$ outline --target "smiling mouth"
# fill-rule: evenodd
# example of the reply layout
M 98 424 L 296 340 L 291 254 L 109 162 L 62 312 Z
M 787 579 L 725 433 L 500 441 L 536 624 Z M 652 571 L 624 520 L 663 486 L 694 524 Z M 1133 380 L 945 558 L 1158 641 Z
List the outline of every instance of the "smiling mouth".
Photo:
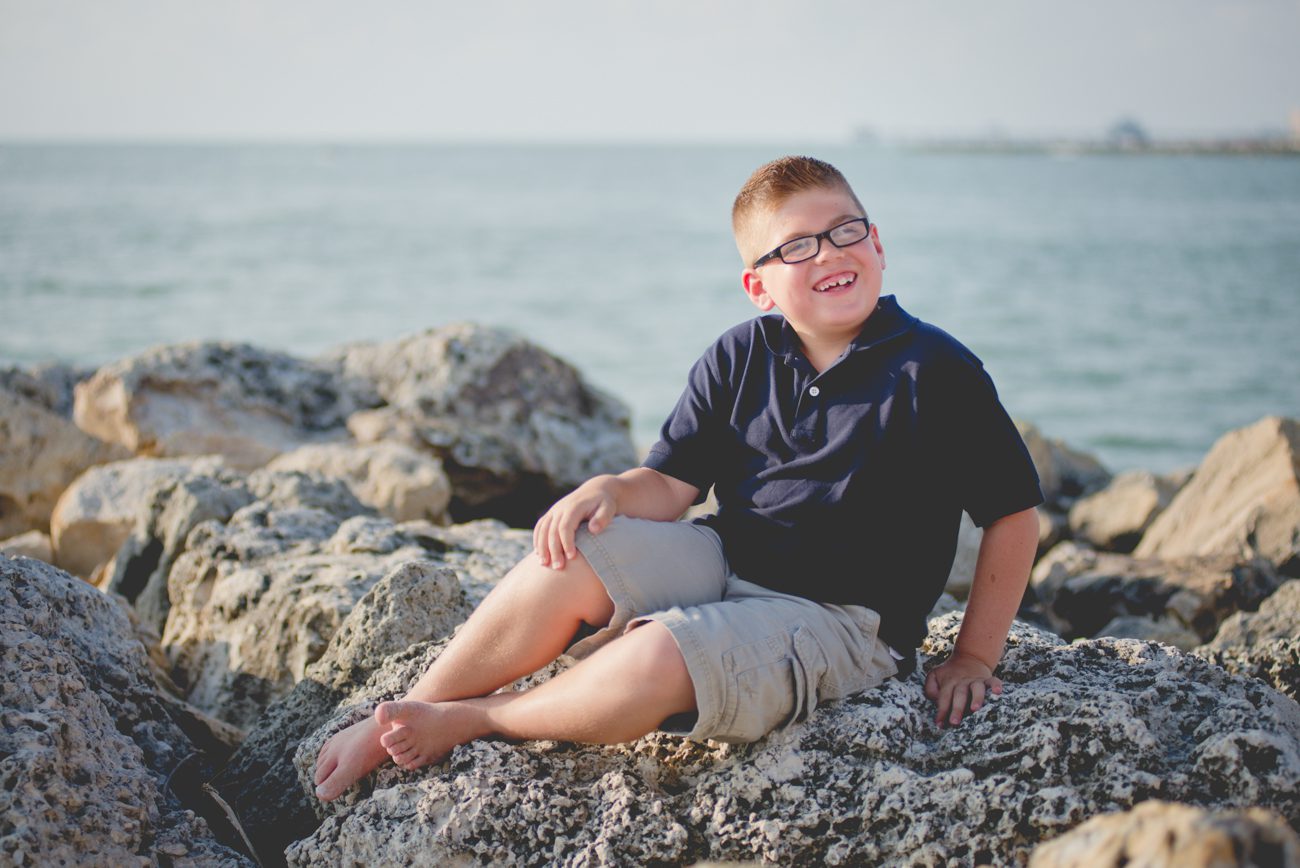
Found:
M 856 275 L 849 273 L 843 273 L 830 277 L 812 287 L 815 292 L 822 293 L 852 285 L 856 280 Z

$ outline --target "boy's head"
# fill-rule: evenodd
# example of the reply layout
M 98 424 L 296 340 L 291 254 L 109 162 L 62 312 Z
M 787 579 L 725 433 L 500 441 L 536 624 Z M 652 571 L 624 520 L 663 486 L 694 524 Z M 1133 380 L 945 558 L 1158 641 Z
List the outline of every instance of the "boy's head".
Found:
M 877 230 L 843 175 L 830 164 L 808 157 L 785 157 L 759 167 L 744 185 L 733 204 L 733 231 L 745 265 L 741 281 L 748 298 L 764 312 L 777 307 L 802 339 L 806 351 L 829 352 L 854 338 L 874 309 L 879 298 L 885 261 Z
M 796 194 L 816 189 L 841 191 L 850 197 L 862 215 L 866 213 L 844 176 L 833 166 L 821 160 L 805 156 L 787 156 L 766 163 L 753 172 L 736 197 L 732 211 L 733 234 L 742 259 L 747 267 L 766 252 L 764 233 L 767 218 Z

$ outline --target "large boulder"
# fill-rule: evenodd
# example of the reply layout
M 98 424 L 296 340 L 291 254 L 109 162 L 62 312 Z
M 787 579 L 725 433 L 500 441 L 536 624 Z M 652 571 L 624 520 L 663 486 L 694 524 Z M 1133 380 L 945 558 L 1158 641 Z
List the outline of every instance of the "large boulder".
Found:
M 252 866 L 252 861 L 217 839 L 208 821 L 221 822 L 218 806 L 202 797 L 201 784 L 212 771 L 207 759 L 176 721 L 171 708 L 150 677 L 148 661 L 122 607 L 111 598 L 62 571 L 36 560 L 0 557 L 0 648 L 4 677 L 0 679 L 0 855 L 3 864 L 199 865 Z
M 188 535 L 199 525 L 208 521 L 225 522 L 239 509 L 256 500 L 244 475 L 227 470 L 199 467 L 178 478 L 164 478 L 157 483 L 139 506 L 132 531 L 109 566 L 105 582 L 108 591 L 119 594 L 132 603 L 143 628 L 156 637 L 161 636 L 170 608 L 167 578 L 175 561 L 184 550 Z
M 192 471 L 202 472 L 218 467 L 220 459 L 164 459 L 136 458 L 95 466 L 79 476 L 62 494 L 55 506 L 50 523 L 55 562 L 60 567 L 83 578 L 90 578 L 97 569 L 111 560 L 131 533 L 138 514 L 153 488 L 161 481 L 182 478 Z
M 1094 816 L 1154 797 L 1216 807 L 1261 806 L 1300 823 L 1300 707 L 1271 689 L 1164 646 L 1125 640 L 1085 641 L 1068 646 L 1052 635 L 1017 623 L 998 674 L 1008 683 L 1004 694 L 955 728 L 939 729 L 923 689 L 923 672 L 819 709 L 808 720 L 747 746 L 699 744 L 656 733 L 629 745 L 606 746 L 481 741 L 459 748 L 441 765 L 410 772 L 386 764 L 341 799 L 316 806 L 325 822 L 285 852 L 290 865 L 381 864 L 689 864 L 704 859 L 785 864 L 1012 864 L 1024 861 L 1034 846 Z M 296 754 L 300 791 L 310 799 L 315 756 L 325 738 L 409 687 L 444 646 L 425 642 L 395 655 L 349 692 L 334 718 L 302 743 Z M 931 665 L 950 652 L 961 618 L 949 614 L 934 621 L 924 651 Z
M 1194 632 L 1202 642 L 1210 640 L 1226 618 L 1237 611 L 1255 609 L 1282 581 L 1270 562 L 1260 559 L 1242 563 L 1235 556 L 1185 557 L 1167 561 L 1100 552 L 1071 542 L 1061 543 L 1035 565 L 1030 582 L 1052 627 L 1068 638 L 1097 635 L 1115 618 L 1128 615 L 1165 619 Z
M 275 456 L 305 444 L 346 438 L 345 420 L 353 411 L 377 404 L 377 398 L 364 383 L 343 378 L 321 366 L 286 355 L 243 344 L 219 342 L 198 342 L 159 347 L 106 366 L 75 388 L 74 419 L 82 429 L 106 441 L 121 444 L 137 455 L 160 457 L 222 454 L 233 467 L 249 470 L 263 465 Z
M 457 522 L 492 516 L 519 527 L 531 527 L 537 516 L 559 496 L 596 474 L 624 470 L 636 464 L 626 405 L 585 382 L 576 369 L 538 347 L 506 331 L 462 323 L 389 342 L 351 345 L 340 349 L 324 360 L 348 377 L 371 381 L 388 406 L 352 416 L 348 428 L 359 441 L 395 440 L 438 455 L 452 482 L 451 516 Z
M 32 530 L 48 531 L 51 514 L 60 495 L 85 469 L 98 464 L 126 457 L 128 453 L 124 449 L 100 441 L 78 429 L 73 423 L 44 404 L 22 394 L 0 387 L 0 540 Z
M 1096 457 L 1071 447 L 1059 439 L 1049 439 L 1032 423 L 1017 421 L 1016 425 L 1035 465 L 1048 508 L 1065 511 L 1075 499 L 1103 488 L 1110 481 L 1110 474 Z
M 228 799 L 265 864 L 282 864 L 284 847 L 312 832 L 319 823 L 313 808 L 314 799 L 299 789 L 293 758 L 299 742 L 328 721 L 357 684 L 365 682 L 388 657 L 447 635 L 461 611 L 447 602 L 458 586 L 455 572 L 420 560 L 403 562 L 371 587 L 345 618 L 319 659 L 307 667 L 305 674 L 289 694 L 271 704 L 237 752 L 213 782 Z
M 1300 865 L 1300 837 L 1274 813 L 1260 809 L 1212 810 L 1154 800 L 1141 803 L 1131 810 L 1097 816 L 1062 836 L 1038 847 L 1032 854 L 1029 868 L 1122 868 L 1126 866 L 1168 866 L 1172 868 L 1262 868 Z
M 378 442 L 367 444 L 337 443 L 304 446 L 276 458 L 267 465 L 268 470 L 292 470 L 315 473 L 345 480 L 360 500 L 394 521 L 428 520 L 440 523 L 447 523 L 447 507 L 451 497 L 451 485 L 438 459 L 397 442 Z
M 1287 575 L 1300 576 L 1300 419 L 1267 417 L 1250 426 L 1230 432 L 1215 443 L 1191 479 L 1148 530 L 1134 553 L 1139 556 L 1168 558 L 1195 555 L 1231 554 L 1240 557 L 1260 556 L 1269 559 Z
M 0 554 L 7 555 L 13 558 L 22 557 L 34 558 L 49 563 L 53 563 L 53 553 L 51 541 L 49 535 L 40 531 L 30 531 L 0 542 Z
M 1213 640 L 1196 649 L 1196 653 L 1233 672 L 1260 678 L 1291 697 L 1300 700 L 1300 579 L 1287 582 L 1260 605 L 1257 612 L 1239 612 L 1225 620 Z
M 1127 553 L 1136 547 L 1146 529 L 1168 505 L 1176 492 L 1174 482 L 1146 471 L 1130 471 L 1116 475 L 1105 488 L 1074 503 L 1069 512 L 1069 527 L 1073 537 L 1099 549 Z
M 94 369 L 54 362 L 38 364 L 28 368 L 9 367 L 0 369 L 0 388 L 20 395 L 39 404 L 57 415 L 70 420 L 73 406 L 73 391 L 76 385 L 93 375 Z

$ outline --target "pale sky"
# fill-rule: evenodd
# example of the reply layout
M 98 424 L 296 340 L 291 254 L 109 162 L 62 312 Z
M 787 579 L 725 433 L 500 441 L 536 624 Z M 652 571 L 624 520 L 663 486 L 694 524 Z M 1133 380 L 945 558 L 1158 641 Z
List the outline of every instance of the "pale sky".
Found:
M 861 126 L 886 135 L 971 134 L 998 129 L 1013 135 L 1099 134 L 1120 116 L 1136 117 L 1156 136 L 1280 131 L 1300 101 L 1300 0 L 1106 0 L 1068 4 L 1039 0 L 829 0 L 825 2 L 561 0 L 475 2 L 316 0 L 0 0 L 0 139 L 443 140 L 744 142 L 843 141 Z

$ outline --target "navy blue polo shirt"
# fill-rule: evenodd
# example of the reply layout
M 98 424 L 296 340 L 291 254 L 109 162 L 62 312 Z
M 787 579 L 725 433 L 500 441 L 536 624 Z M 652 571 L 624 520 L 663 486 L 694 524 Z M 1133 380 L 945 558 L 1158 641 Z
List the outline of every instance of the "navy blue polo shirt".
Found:
M 838 362 L 819 374 L 805 357 L 793 328 L 779 315 L 761 316 L 726 331 L 692 367 L 686 388 L 644 464 L 699 488 L 701 502 L 712 486 L 720 509 L 699 520 L 719 533 L 732 571 L 749 582 L 823 602 L 866 605 L 882 614 L 881 638 L 903 653 L 919 645 L 926 632 L 925 617 L 942 591 L 954 557 L 961 512 L 965 509 L 980 526 L 1043 502 L 1038 477 L 1026 448 L 979 359 L 949 334 L 906 313 L 892 296 L 884 296 Z

